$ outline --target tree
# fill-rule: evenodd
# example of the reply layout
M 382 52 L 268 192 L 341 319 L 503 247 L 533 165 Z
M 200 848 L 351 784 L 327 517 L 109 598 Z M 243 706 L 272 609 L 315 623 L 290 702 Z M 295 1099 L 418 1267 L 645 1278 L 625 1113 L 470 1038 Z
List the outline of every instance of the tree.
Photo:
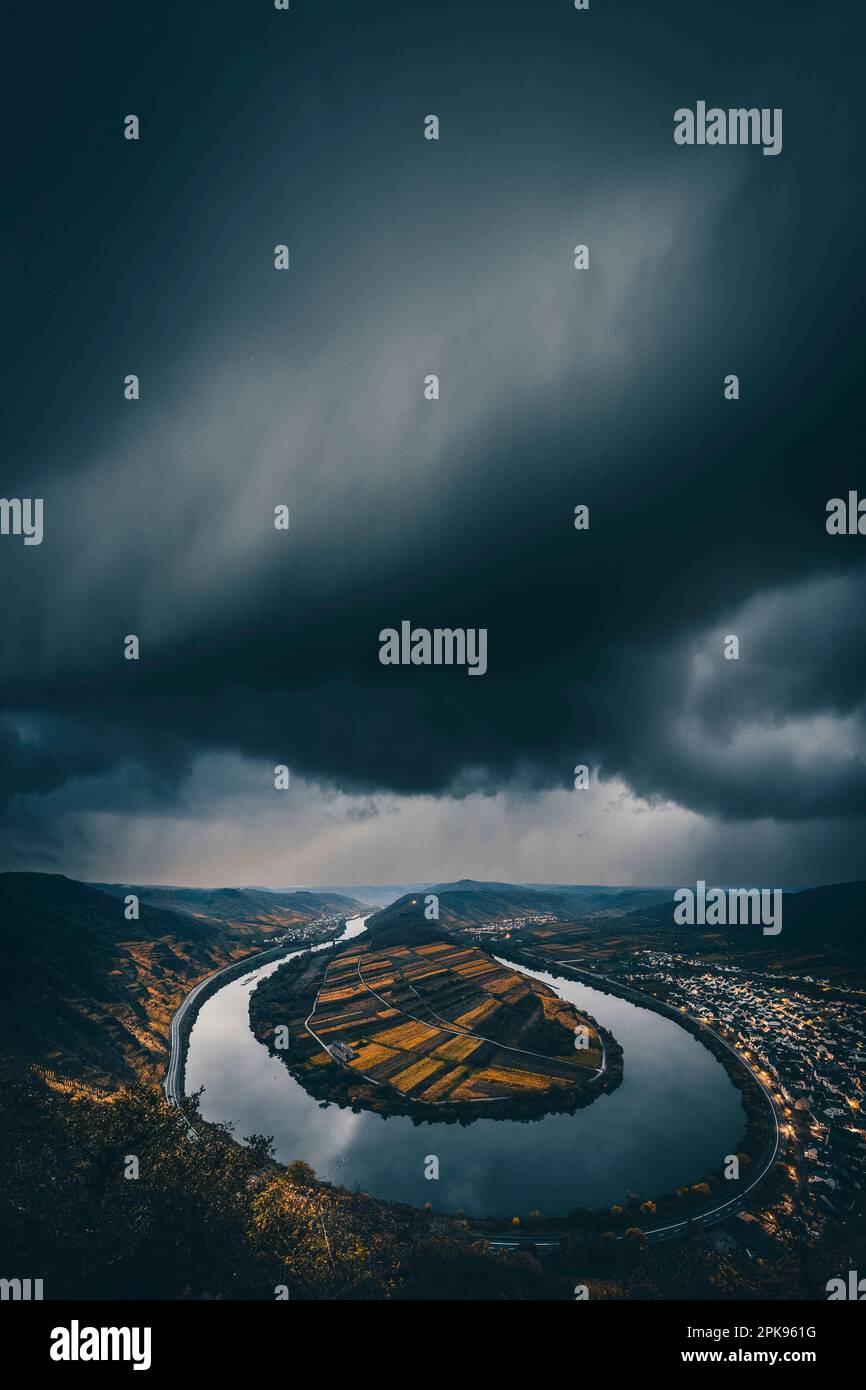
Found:
M 296 1159 L 288 1164 L 286 1168 L 286 1176 L 294 1183 L 303 1187 L 311 1187 L 317 1184 L 316 1172 L 311 1165 L 304 1160 Z
M 273 1159 L 275 1155 L 274 1137 L 261 1134 L 254 1134 L 244 1137 L 243 1142 L 252 1152 L 257 1157 L 262 1160 Z

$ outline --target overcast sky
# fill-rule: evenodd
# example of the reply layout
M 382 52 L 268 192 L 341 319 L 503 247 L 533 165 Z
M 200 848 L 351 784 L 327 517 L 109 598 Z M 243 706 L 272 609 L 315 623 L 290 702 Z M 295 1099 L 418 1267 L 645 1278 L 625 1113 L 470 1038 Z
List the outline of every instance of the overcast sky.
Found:
M 853 6 L 846 19 L 782 0 L 638 3 L 494 0 L 294 0 L 288 14 L 251 2 L 70 8 L 13 20 L 10 135 L 3 496 L 44 498 L 44 543 L 0 535 L 0 867 L 53 870 L 96 879 L 210 884 L 433 881 L 462 876 L 624 884 L 712 879 L 792 885 L 866 877 L 866 537 L 826 535 L 826 500 L 866 486 L 863 458 L 863 117 L 853 104 L 866 25 Z M 783 152 L 675 145 L 673 111 L 696 104 L 783 108 Z M 379 632 L 406 619 L 415 625 L 488 629 L 488 672 L 380 665 Z M 577 763 L 592 767 L 590 790 L 571 788 Z M 124 661 L 123 638 L 139 635 L 141 660 Z M 140 141 L 122 138 L 126 114 L 140 116 Z M 124 400 L 123 379 L 138 373 L 142 399 Z M 274 790 L 274 765 L 291 768 L 290 790 Z M 276 244 L 290 246 L 290 270 L 273 269 Z M 740 400 L 723 399 L 726 374 L 740 376 Z M 576 504 L 590 506 L 590 530 L 574 530 Z M 590 269 L 573 269 L 575 244 L 589 246 Z M 440 400 L 423 398 L 428 373 L 440 375 Z M 279 503 L 292 509 L 288 533 L 272 524 Z M 440 140 L 422 138 L 429 113 L 441 119 Z M 739 636 L 740 660 L 723 659 L 726 635 Z

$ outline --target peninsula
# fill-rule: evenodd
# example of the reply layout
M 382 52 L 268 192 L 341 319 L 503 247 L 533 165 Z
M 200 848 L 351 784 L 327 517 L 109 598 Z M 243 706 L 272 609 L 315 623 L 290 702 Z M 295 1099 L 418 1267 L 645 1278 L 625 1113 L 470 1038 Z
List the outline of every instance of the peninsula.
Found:
M 386 922 L 339 948 L 293 958 L 260 984 L 252 996 L 250 1014 L 254 1034 L 282 1059 L 307 1090 L 322 1098 L 387 1113 L 414 1113 L 430 1119 L 530 1116 L 553 1110 L 571 1110 L 589 1102 L 599 1090 L 612 1089 L 621 1074 L 621 1052 L 613 1038 L 543 983 L 519 973 L 476 946 L 466 944 L 419 919 Z

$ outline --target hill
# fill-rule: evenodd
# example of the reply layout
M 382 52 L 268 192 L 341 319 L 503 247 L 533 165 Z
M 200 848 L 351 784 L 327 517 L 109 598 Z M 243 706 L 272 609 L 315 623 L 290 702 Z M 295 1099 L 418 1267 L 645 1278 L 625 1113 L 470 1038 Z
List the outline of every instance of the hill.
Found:
M 582 961 L 602 970 L 628 961 L 635 951 L 646 948 L 690 954 L 709 961 L 720 960 L 756 971 L 819 979 L 860 988 L 866 987 L 866 882 L 860 881 L 785 892 L 782 898 L 782 931 L 776 936 L 765 936 L 758 925 L 676 925 L 672 889 L 663 901 L 610 917 L 602 913 L 576 915 L 571 923 L 532 925 L 520 933 L 522 942 L 539 947 L 550 960 Z
M 497 937 L 542 948 L 551 960 L 592 956 L 596 966 L 628 958 L 634 951 L 646 947 L 718 957 L 755 969 L 801 976 L 807 975 L 866 985 L 866 882 L 858 881 L 783 892 L 781 934 L 765 937 L 758 926 L 677 926 L 674 921 L 674 887 L 624 888 L 589 885 L 511 884 L 462 880 L 430 887 L 439 899 L 440 926 L 489 943 Z M 410 920 L 416 921 L 423 896 L 406 895 L 367 920 L 371 934 L 393 926 L 399 933 Z
M 95 883 L 92 887 L 116 897 L 123 897 L 130 893 L 137 895 L 142 903 L 183 914 L 213 925 L 231 928 L 241 940 L 251 935 L 260 940 L 324 917 L 352 916 L 363 910 L 363 904 L 354 898 L 326 890 L 306 890 L 274 891 L 258 888 L 190 888 L 165 885 L 140 885 Z
M 849 883 L 828 885 L 782 893 L 782 930 L 775 944 L 777 949 L 791 947 L 850 951 L 856 957 L 866 957 L 866 938 L 862 929 L 866 923 L 866 880 Z M 668 931 L 681 937 L 685 929 L 674 927 L 673 918 L 674 905 L 673 892 L 669 891 L 665 901 L 627 912 L 618 920 L 617 929 L 622 932 Z M 712 933 L 735 944 L 742 944 L 744 927 L 734 926 L 712 926 Z
M 166 1041 L 170 1017 L 194 982 L 249 951 L 234 933 L 188 915 L 141 903 L 139 921 L 127 921 L 118 898 L 65 876 L 33 873 L 0 873 L 0 969 L 5 999 L 0 1015 L 0 1051 L 19 1062 L 33 1062 L 93 1081 L 161 1078 L 167 1052 Z
M 439 900 L 439 921 L 445 927 L 465 927 L 521 917 L 550 915 L 560 921 L 587 919 L 601 915 L 616 916 L 670 899 L 674 890 L 662 887 L 637 888 L 590 885 L 520 884 L 463 879 L 458 881 L 436 884 L 424 890 L 425 894 L 435 894 Z M 410 893 L 400 897 L 370 919 L 368 929 L 378 924 L 401 918 L 410 909 L 414 909 L 424 894 Z
M 425 883 L 405 883 L 396 885 L 392 884 L 328 885 L 317 885 L 315 891 L 321 893 L 334 893 L 355 899 L 368 908 L 384 907 L 398 898 L 409 894 L 429 891 L 429 885 Z

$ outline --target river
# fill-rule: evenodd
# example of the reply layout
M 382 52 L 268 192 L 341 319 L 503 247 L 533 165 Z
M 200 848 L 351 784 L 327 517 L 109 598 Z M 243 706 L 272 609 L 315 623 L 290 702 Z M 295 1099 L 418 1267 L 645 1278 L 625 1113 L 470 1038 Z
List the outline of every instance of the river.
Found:
M 634 1191 L 644 1198 L 693 1182 L 735 1150 L 745 1125 L 739 1094 L 719 1061 L 693 1036 L 667 1017 L 559 975 L 526 970 L 607 1028 L 624 1048 L 624 1078 L 617 1090 L 572 1115 L 550 1115 L 534 1122 L 480 1119 L 467 1126 L 423 1123 L 416 1126 L 409 1117 L 382 1117 L 367 1111 L 359 1114 L 314 1100 L 252 1034 L 248 1017 L 250 991 L 284 962 L 279 960 L 261 966 L 222 987 L 202 1005 L 190 1034 L 185 1083 L 188 1093 L 204 1086 L 201 1113 L 207 1121 L 232 1123 L 237 1139 L 255 1133 L 273 1134 L 278 1160 L 305 1159 L 322 1179 L 385 1198 L 480 1216 L 526 1215 L 535 1208 L 547 1215 L 563 1215 L 577 1206 L 609 1206 Z M 439 1180 L 424 1179 L 425 1162 L 433 1154 L 439 1159 Z M 350 920 L 340 940 L 347 940 L 364 930 L 364 918 Z

